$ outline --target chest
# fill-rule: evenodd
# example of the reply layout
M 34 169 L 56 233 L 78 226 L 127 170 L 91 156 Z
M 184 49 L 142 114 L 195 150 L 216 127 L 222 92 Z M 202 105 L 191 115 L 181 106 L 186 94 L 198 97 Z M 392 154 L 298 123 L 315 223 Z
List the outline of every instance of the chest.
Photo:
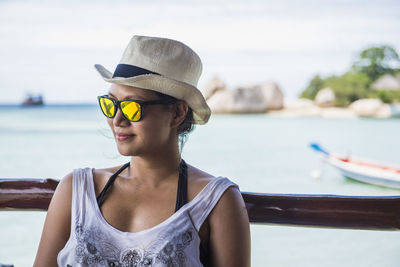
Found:
M 138 232 L 155 226 L 164 221 L 174 214 L 175 210 L 177 185 L 169 184 L 161 186 L 158 188 L 147 188 L 143 186 L 135 184 L 129 186 L 123 183 L 123 181 L 119 182 L 115 181 L 112 187 L 108 190 L 104 201 L 100 208 L 103 216 L 109 224 L 122 231 L 127 232 Z
M 94 266 L 158 266 L 162 267 L 171 266 L 200 266 L 198 252 L 200 240 L 193 226 L 185 213 L 180 213 L 174 218 L 150 230 L 137 233 L 121 233 L 112 229 L 95 216 L 92 217 L 88 216 L 77 222 L 75 226 L 76 230 L 68 246 L 61 251 L 59 257 L 59 266 Z

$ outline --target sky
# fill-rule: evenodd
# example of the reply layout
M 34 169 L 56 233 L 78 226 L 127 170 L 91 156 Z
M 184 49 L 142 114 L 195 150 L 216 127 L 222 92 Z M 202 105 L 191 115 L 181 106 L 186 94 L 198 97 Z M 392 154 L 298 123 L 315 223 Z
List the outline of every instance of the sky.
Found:
M 179 40 L 187 44 L 199 54 L 203 63 L 203 73 L 198 86 L 200 91 L 215 75 L 224 80 L 229 88 L 245 85 L 276 81 L 286 98 L 296 98 L 315 74 L 324 76 L 345 73 L 363 49 L 376 45 L 390 45 L 400 52 L 400 1 L 388 0 L 373 1 L 363 0 L 336 1 L 316 0 L 297 1 L 271 0 L 222 1 L 214 0 L 192 1 L 173 1 L 151 0 L 147 1 L 125 0 L 56 1 L 0 0 L 0 103 L 20 103 L 27 93 L 42 93 L 46 102 L 50 104 L 65 103 L 95 103 L 97 95 L 105 93 L 109 88 L 92 66 L 98 62 L 113 72 L 128 42 L 133 35 L 161 36 Z

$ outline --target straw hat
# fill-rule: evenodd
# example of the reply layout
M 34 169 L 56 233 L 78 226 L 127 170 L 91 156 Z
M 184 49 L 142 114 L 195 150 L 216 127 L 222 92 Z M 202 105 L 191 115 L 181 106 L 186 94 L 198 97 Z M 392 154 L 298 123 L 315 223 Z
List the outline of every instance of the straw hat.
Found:
M 206 102 L 203 96 L 197 87 L 198 80 L 202 71 L 202 64 L 198 55 L 190 48 L 184 44 L 178 41 L 164 38 L 141 36 L 134 35 L 130 41 L 122 57 L 113 74 L 101 65 L 97 64 L 94 66 L 106 82 L 113 83 L 136 87 L 155 91 L 186 101 L 193 111 L 194 123 L 199 124 L 205 124 L 211 115 L 211 111 Z

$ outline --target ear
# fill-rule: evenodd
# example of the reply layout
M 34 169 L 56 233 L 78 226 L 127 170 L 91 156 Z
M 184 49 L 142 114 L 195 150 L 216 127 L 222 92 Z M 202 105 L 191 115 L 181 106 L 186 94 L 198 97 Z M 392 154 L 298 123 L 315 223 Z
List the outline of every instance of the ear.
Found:
M 179 126 L 184 120 L 188 111 L 188 104 L 184 101 L 178 101 L 175 106 L 174 112 L 173 115 L 174 115 L 172 120 L 171 122 L 171 126 L 174 127 L 174 128 Z

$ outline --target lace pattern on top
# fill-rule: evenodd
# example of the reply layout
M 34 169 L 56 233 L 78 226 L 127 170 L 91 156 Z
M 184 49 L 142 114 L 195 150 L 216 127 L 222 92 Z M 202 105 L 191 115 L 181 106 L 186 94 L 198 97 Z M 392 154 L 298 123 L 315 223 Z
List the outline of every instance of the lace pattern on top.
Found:
M 96 227 L 86 228 L 77 223 L 75 230 L 75 236 L 77 244 L 75 250 L 75 257 L 77 262 L 84 265 L 93 266 L 119 266 L 123 267 L 144 266 L 155 266 L 160 263 L 169 267 L 175 267 L 186 266 L 186 262 L 187 258 L 184 250 L 193 240 L 195 233 L 193 228 L 182 229 L 181 231 L 174 231 L 175 229 L 160 233 L 151 244 L 145 247 L 124 247 L 118 245 L 118 240 L 112 237 L 106 232 L 102 231 Z

